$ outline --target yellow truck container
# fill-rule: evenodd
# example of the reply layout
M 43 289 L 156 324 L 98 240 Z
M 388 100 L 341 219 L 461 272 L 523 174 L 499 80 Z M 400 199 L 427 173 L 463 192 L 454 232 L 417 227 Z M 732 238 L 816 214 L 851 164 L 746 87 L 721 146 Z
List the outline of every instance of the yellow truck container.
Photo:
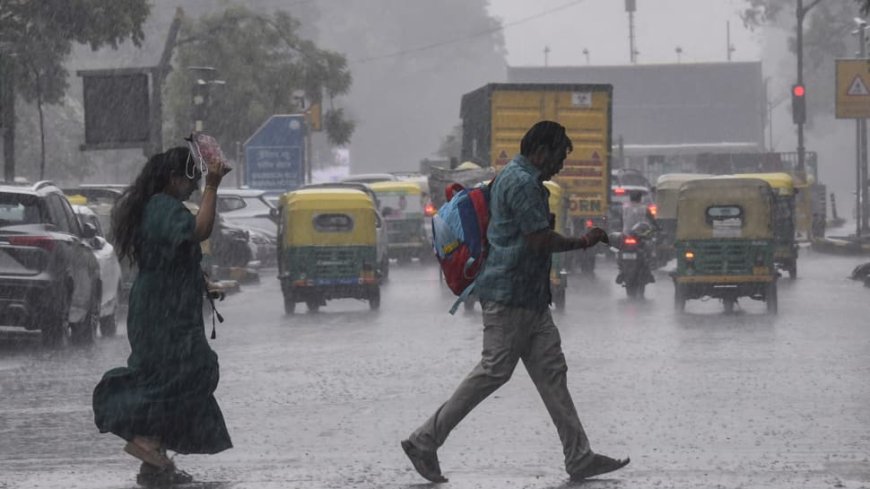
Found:
M 573 144 L 573 150 L 565 161 L 564 168 L 554 179 L 565 191 L 568 200 L 569 234 L 579 236 L 593 225 L 606 228 L 605 221 L 609 209 L 612 135 L 612 84 L 531 84 L 488 84 L 463 96 L 460 111 L 463 127 L 462 160 L 499 169 L 508 163 L 519 151 L 521 138 L 531 126 L 540 120 L 553 120 L 565 126 Z M 580 267 L 587 272 L 594 268 L 594 252 L 580 254 Z

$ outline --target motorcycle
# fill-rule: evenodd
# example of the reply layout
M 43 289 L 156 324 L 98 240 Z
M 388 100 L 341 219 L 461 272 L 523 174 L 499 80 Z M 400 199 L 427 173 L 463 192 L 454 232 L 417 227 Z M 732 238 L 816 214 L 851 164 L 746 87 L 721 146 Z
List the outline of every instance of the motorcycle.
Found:
M 646 285 L 655 282 L 650 266 L 654 263 L 654 252 L 655 248 L 653 227 L 645 222 L 637 223 L 628 233 L 615 233 L 611 236 L 610 241 L 616 254 L 619 273 L 615 282 L 625 287 L 628 298 L 643 298 Z

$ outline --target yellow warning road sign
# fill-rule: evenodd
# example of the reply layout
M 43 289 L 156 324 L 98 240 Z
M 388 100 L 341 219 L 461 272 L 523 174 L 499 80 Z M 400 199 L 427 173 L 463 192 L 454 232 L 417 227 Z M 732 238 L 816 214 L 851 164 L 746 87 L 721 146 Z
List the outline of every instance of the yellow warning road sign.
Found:
M 870 60 L 864 59 L 838 59 L 836 63 L 836 104 L 835 113 L 837 119 L 870 119 Z

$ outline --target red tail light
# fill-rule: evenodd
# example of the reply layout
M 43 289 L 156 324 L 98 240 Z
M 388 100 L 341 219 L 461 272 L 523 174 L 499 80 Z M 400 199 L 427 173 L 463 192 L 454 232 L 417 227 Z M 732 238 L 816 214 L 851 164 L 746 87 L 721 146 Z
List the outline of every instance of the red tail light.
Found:
M 432 202 L 428 202 L 425 206 L 424 209 L 424 213 L 426 217 L 433 217 L 437 212 L 437 210 Z
M 626 191 L 625 189 L 621 187 L 618 187 L 614 189 L 613 192 L 615 195 L 623 195 L 627 192 Z
M 656 217 L 657 213 L 657 205 L 655 204 L 650 204 L 649 203 L 648 208 L 650 212 L 653 217 Z
M 593 220 L 590 219 L 586 221 L 586 228 L 588 229 L 594 227 L 594 223 Z
M 55 247 L 55 242 L 50 236 L 35 236 L 25 235 L 23 236 L 11 236 L 7 239 L 9 243 L 14 246 L 25 246 L 41 248 L 50 251 Z
M 625 246 L 636 246 L 637 242 L 636 238 L 632 237 L 626 237 L 623 242 Z

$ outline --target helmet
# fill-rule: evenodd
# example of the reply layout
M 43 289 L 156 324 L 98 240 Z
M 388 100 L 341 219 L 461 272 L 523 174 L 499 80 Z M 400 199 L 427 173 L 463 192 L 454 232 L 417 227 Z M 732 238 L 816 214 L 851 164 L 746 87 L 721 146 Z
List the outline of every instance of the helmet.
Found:
M 647 238 L 651 236 L 653 232 L 653 228 L 649 223 L 645 222 L 639 222 L 633 226 L 630 230 L 631 234 L 638 236 L 642 238 Z

